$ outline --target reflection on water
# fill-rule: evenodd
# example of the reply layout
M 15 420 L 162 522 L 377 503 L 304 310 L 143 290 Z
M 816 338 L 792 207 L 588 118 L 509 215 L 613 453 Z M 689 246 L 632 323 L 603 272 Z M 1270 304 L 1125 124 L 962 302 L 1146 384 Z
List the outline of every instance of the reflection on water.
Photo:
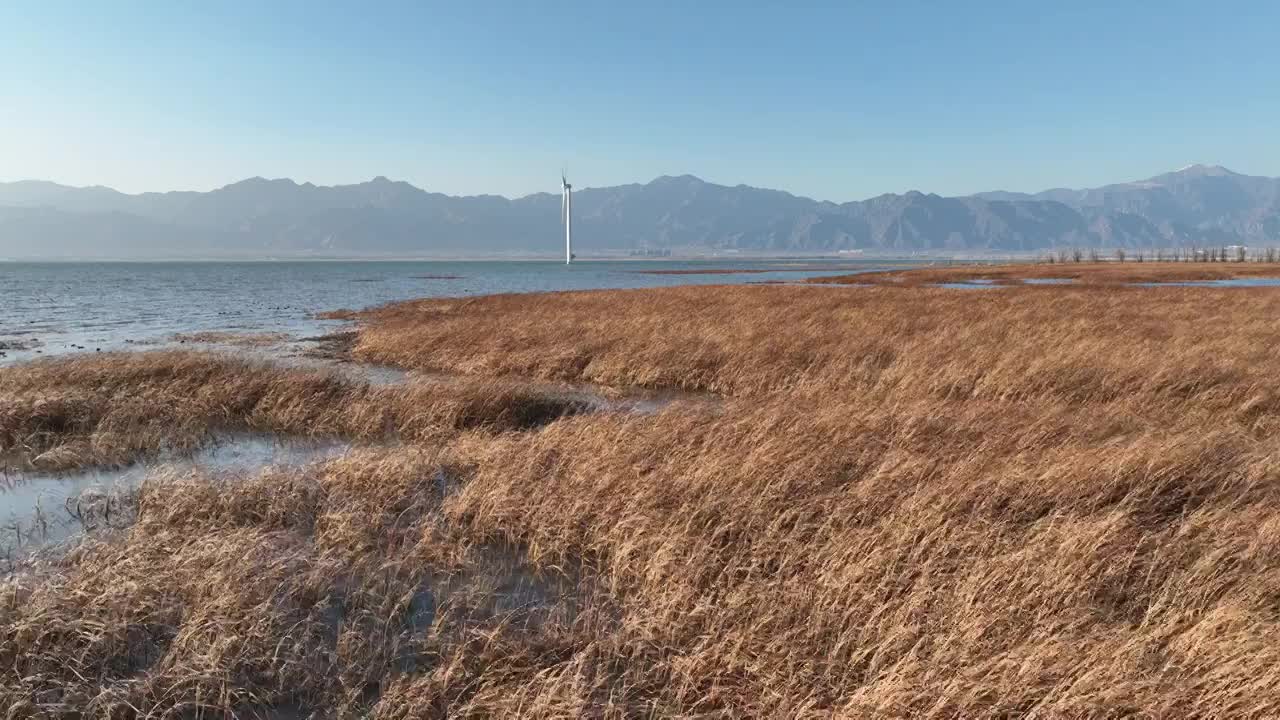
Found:
M 350 380 L 366 382 L 372 385 L 399 385 L 408 382 L 413 376 L 409 371 L 391 366 L 347 361 L 337 358 L 317 357 L 306 354 L 308 349 L 299 343 L 275 349 L 264 349 L 258 348 L 248 351 L 240 350 L 235 352 L 238 357 L 266 361 L 278 366 L 289 368 L 322 370 L 335 372 Z M 196 349 L 224 350 L 227 348 L 216 346 L 207 346 Z
M 228 437 L 190 456 L 165 458 L 157 462 L 138 464 L 118 469 L 93 469 L 64 473 L 18 472 L 0 472 L 0 551 L 9 555 L 66 539 L 80 530 L 84 504 L 112 503 L 112 496 L 135 487 L 151 472 L 161 467 L 181 472 L 198 468 L 212 472 L 247 473 L 269 466 L 298 466 L 340 455 L 350 447 L 346 443 L 330 440 L 279 440 L 269 436 L 240 435 Z
M 994 289 L 1004 287 L 996 284 L 994 280 L 986 279 L 975 279 L 966 281 L 939 283 L 935 284 L 934 287 L 955 289 L 967 289 L 971 290 L 980 289 Z

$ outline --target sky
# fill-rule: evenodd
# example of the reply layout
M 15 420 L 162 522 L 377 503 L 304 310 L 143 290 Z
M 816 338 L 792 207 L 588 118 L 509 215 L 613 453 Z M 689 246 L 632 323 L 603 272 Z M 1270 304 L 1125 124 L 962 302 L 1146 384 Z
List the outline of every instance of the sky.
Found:
M 207 190 L 254 175 L 336 185 L 385 176 L 441 193 L 518 195 L 556 190 L 562 166 L 578 187 L 607 186 L 687 173 L 715 182 L 776 188 L 819 199 L 845 201 L 914 189 L 952 195 L 999 189 L 1033 191 L 1059 186 L 1084 187 L 1143 178 L 1194 163 L 1219 164 L 1250 174 L 1280 176 L 1280 4 L 1273 0 L 1157 3 L 1029 0 L 788 2 L 703 0 L 353 3 L 169 0 L 165 2 L 10 0 L 0 3 L 0 180 L 43 179 L 75 185 L 103 184 L 128 192 L 180 189 Z

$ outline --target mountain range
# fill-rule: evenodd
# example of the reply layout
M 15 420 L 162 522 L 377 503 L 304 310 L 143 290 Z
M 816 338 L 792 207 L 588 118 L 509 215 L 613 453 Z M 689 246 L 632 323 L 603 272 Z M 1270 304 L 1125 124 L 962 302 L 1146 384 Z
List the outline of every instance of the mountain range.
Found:
M 575 248 L 582 253 L 661 249 L 689 252 L 734 249 L 746 251 L 825 252 L 862 249 L 870 253 L 1029 252 L 1072 247 L 1135 248 L 1244 244 L 1280 246 L 1280 179 L 1243 175 L 1217 166 L 1195 165 L 1145 180 L 1088 189 L 1055 189 L 1033 194 L 998 191 L 957 198 L 912 191 L 845 203 L 818 201 L 776 190 L 713 184 L 692 176 L 661 177 L 647 183 L 575 191 Z M 335 186 L 251 178 L 212 191 L 127 194 L 104 187 L 71 187 L 43 181 L 0 182 L 0 258 L 102 258 L 254 256 L 415 256 L 500 253 L 549 254 L 558 252 L 562 238 L 559 195 L 544 193 L 513 199 L 490 195 L 457 197 L 427 191 L 379 176 L 365 183 Z

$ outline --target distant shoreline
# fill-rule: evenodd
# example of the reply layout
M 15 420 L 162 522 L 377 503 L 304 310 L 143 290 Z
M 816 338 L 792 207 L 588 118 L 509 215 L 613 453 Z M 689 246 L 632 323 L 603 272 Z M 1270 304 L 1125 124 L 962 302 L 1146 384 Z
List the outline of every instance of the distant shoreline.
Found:
M 350 257 L 202 257 L 126 258 L 0 258 L 0 263 L 16 264 L 89 263 L 324 263 L 332 262 L 345 263 L 365 262 L 370 263 L 412 262 L 469 263 L 498 262 L 564 264 L 562 258 L 550 255 L 504 257 L 482 256 L 405 256 L 383 257 L 354 256 Z M 983 260 L 979 258 L 954 258 L 899 255 L 866 255 L 852 256 L 787 254 L 789 255 L 697 255 L 658 257 L 602 256 L 576 258 L 573 264 L 618 263 L 654 263 L 658 264 L 703 262 L 725 264 L 739 263 L 748 264 L 791 261 L 840 263 L 854 265 L 890 262 L 950 262 L 962 260 Z M 1015 261 L 1022 258 L 1002 254 L 988 259 L 993 260 Z

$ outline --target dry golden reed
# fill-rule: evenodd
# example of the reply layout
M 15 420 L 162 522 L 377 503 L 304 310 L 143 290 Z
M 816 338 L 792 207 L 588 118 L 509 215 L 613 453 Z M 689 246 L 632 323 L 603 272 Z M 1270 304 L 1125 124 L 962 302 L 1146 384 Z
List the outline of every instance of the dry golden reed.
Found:
M 1276 717 L 1280 710 L 1280 406 L 1277 399 L 1280 293 L 1268 289 L 1013 287 L 975 293 L 931 288 L 754 286 L 577 293 L 410 302 L 361 314 L 356 357 L 517 387 L 515 377 L 720 392 L 723 403 L 677 402 L 654 414 L 606 412 L 473 428 L 444 413 L 401 446 L 364 449 L 316 467 L 237 478 L 154 477 L 136 494 L 137 522 L 120 532 L 87 539 L 62 559 L 12 580 L 0 598 L 0 704 L 12 717 L 271 717 L 606 717 L 756 718 Z M 33 393 L 92 395 L 92 417 L 108 417 L 144 387 L 193 396 L 213 378 L 244 383 L 174 417 L 220 418 L 289 434 L 314 426 L 358 438 L 373 436 L 354 408 L 380 401 L 394 419 L 423 400 L 316 376 L 188 355 L 145 355 L 0 369 L 0 408 L 9 413 Z
M 498 380 L 458 379 L 451 382 L 414 382 L 382 387 L 346 377 L 335 370 L 291 368 L 208 353 L 166 352 L 96 354 L 79 358 L 48 360 L 0 370 L 0 466 L 62 470 L 91 465 L 118 466 L 164 450 L 192 450 L 224 432 L 269 432 L 300 436 L 339 436 L 368 441 L 395 440 L 418 441 L 464 429 L 481 428 L 498 431 L 525 428 L 583 408 L 582 402 Z

